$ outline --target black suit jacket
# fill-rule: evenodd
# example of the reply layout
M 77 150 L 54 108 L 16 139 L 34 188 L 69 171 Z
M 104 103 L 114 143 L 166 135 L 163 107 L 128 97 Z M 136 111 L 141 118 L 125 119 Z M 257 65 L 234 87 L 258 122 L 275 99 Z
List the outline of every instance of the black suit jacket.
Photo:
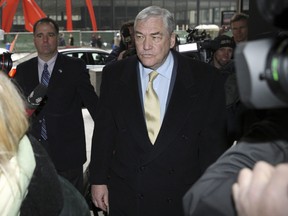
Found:
M 92 147 L 92 153 L 90 167 L 90 179 L 92 184 L 107 184 L 109 189 L 110 208 L 111 212 L 118 208 L 123 208 L 129 211 L 131 216 L 149 215 L 169 215 L 178 216 L 182 215 L 182 197 L 186 191 L 199 177 L 207 167 L 218 158 L 226 148 L 226 131 L 224 87 L 219 72 L 207 64 L 187 58 L 175 52 L 173 54 L 175 63 L 170 88 L 170 95 L 164 119 L 156 141 L 153 146 L 150 142 L 146 128 L 141 95 L 137 57 L 134 56 L 107 66 L 103 69 L 101 90 Z
M 57 57 L 49 83 L 47 93 L 47 99 L 37 109 L 37 113 L 32 120 L 31 132 L 37 139 L 41 139 L 40 134 L 41 123 L 44 114 L 47 128 L 49 147 L 49 153 L 55 165 L 58 170 L 64 170 L 70 168 L 78 167 L 84 164 L 86 160 L 86 148 L 84 127 L 84 123 L 82 115 L 82 107 L 84 103 L 94 120 L 96 111 L 96 107 L 98 99 L 93 87 L 90 82 L 89 75 L 83 61 L 79 59 L 68 57 L 58 53 Z M 39 83 L 38 68 L 38 59 L 36 57 L 17 66 L 15 80 L 23 92 L 24 96 L 27 97 Z

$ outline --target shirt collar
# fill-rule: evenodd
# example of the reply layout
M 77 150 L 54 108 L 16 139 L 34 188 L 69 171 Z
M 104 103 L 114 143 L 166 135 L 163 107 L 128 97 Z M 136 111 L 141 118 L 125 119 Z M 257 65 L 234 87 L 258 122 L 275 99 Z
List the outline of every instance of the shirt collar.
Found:
M 38 55 L 38 64 L 42 65 L 40 66 L 43 67 L 44 67 L 44 64 L 47 63 L 48 67 L 48 68 L 52 68 L 48 66 L 50 66 L 54 64 L 56 60 L 58 53 L 57 54 L 53 56 L 50 60 L 46 62 L 44 61 L 40 58 L 39 57 Z
M 172 74 L 173 65 L 174 63 L 174 59 L 172 54 L 171 51 L 170 51 L 164 63 L 156 70 L 159 74 L 160 75 L 168 79 L 170 79 Z M 145 67 L 140 63 L 139 62 L 140 71 L 142 71 L 142 77 L 144 78 L 148 76 L 151 71 L 154 71 L 150 68 Z

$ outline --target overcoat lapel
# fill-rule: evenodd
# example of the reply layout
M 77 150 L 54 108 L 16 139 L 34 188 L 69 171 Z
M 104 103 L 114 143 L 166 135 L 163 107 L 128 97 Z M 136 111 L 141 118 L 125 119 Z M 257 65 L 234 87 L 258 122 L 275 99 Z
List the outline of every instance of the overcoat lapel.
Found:
M 131 132 L 131 136 L 135 137 L 138 143 L 134 143 L 139 145 L 145 151 L 147 151 L 153 147 L 150 142 L 147 131 L 146 126 L 143 110 L 141 94 L 141 83 L 139 80 L 139 72 L 137 69 L 137 64 L 133 65 L 129 65 L 126 69 L 121 78 L 120 82 L 119 97 L 121 98 L 119 103 L 119 108 L 122 109 L 121 112 L 123 115 L 126 122 L 127 120 L 127 126 Z M 138 61 L 134 61 L 135 63 Z
M 179 133 L 186 121 L 199 107 L 195 106 L 196 101 L 200 94 L 200 90 L 197 85 L 193 78 L 193 73 L 187 68 L 185 68 L 185 65 L 178 63 L 179 67 L 176 68 L 177 72 L 176 78 L 172 93 L 167 109 L 162 125 L 154 146 L 154 150 L 144 159 L 143 163 L 146 163 L 152 160 L 172 145 L 178 142 L 174 142 L 176 136 L 179 136 Z

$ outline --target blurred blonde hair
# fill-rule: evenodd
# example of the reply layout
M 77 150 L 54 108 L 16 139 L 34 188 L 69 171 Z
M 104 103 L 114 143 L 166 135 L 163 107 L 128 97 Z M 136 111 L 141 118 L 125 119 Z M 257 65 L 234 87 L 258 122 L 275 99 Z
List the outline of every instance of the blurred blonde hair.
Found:
M 5 173 L 9 170 L 7 166 L 10 159 L 17 153 L 19 144 L 20 141 L 25 134 L 29 127 L 28 120 L 25 108 L 25 104 L 23 99 L 17 87 L 13 83 L 7 76 L 7 75 L 0 70 L 0 173 L 3 172 Z

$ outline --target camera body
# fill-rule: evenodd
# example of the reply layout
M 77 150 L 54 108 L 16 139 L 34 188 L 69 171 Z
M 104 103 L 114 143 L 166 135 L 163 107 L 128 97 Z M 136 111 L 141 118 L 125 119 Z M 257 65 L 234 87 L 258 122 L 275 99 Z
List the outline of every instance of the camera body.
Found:
M 259 109 L 267 109 L 288 107 L 288 34 L 279 29 L 276 36 L 238 44 L 234 54 L 238 87 L 241 100 L 247 107 Z M 288 25 L 285 21 L 288 17 L 288 3 L 283 0 L 274 2 L 259 0 L 257 2 L 260 14 L 269 22 L 279 28 L 288 29 Z
M 0 54 L 0 69 L 4 72 L 8 74 L 11 69 L 13 65 L 13 62 L 11 57 L 12 53 L 7 52 L 3 52 L 5 53 Z
M 186 43 L 184 44 L 179 44 L 176 46 L 176 50 L 181 53 L 194 59 L 196 59 L 204 62 L 208 62 L 211 60 L 213 52 L 214 43 L 213 41 L 207 33 L 205 29 L 201 31 L 198 31 L 200 30 L 195 28 L 193 29 L 188 29 L 187 31 L 188 35 L 186 37 Z
M 187 31 L 188 35 L 186 37 L 186 43 L 184 44 L 179 44 L 176 46 L 176 50 L 181 53 L 185 55 L 204 62 L 210 62 L 213 55 L 213 53 L 217 48 L 218 43 L 211 39 L 210 35 L 207 33 L 205 29 L 201 31 L 199 29 L 193 28 L 195 29 L 188 29 Z

